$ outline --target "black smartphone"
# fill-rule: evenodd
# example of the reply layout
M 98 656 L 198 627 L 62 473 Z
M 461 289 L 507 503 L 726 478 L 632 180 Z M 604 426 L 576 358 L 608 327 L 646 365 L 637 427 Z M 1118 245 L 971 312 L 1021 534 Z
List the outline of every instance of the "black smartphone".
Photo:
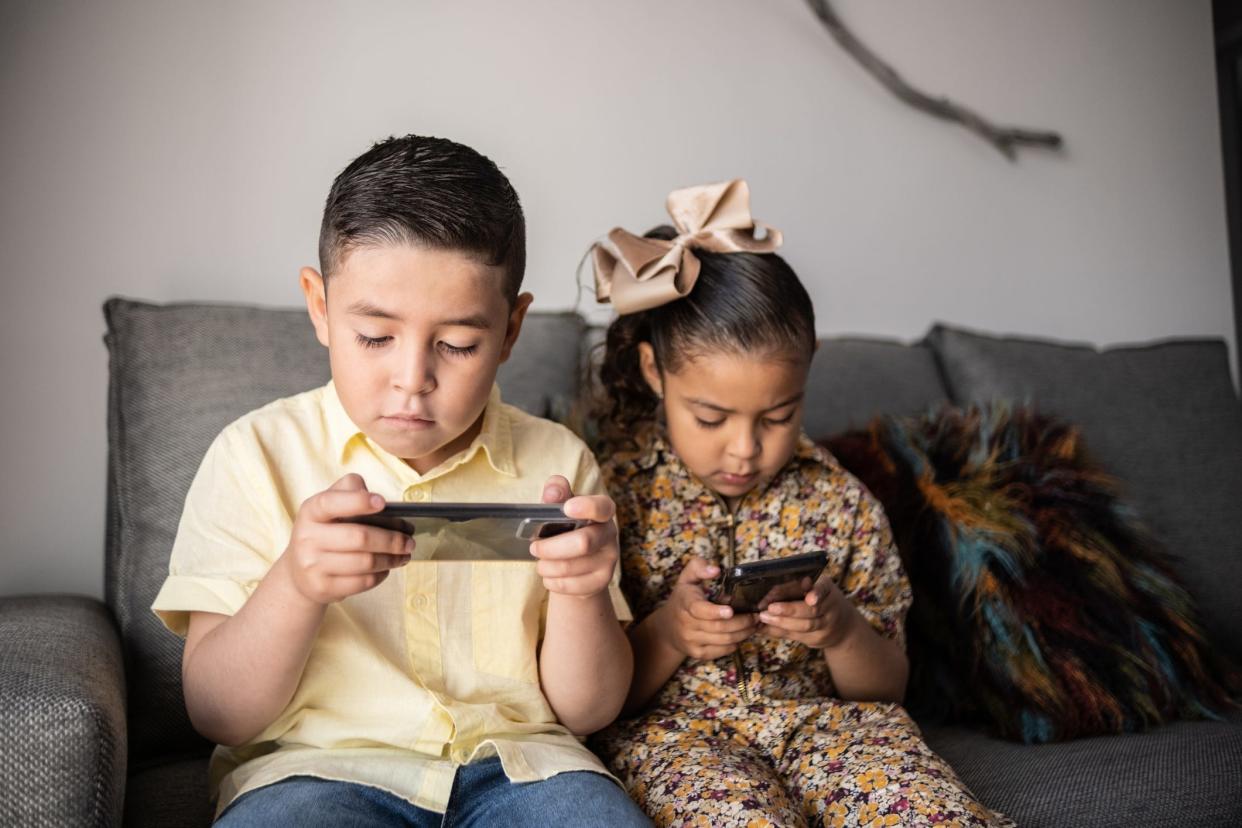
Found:
M 432 503 L 388 502 L 381 512 L 349 518 L 348 522 L 368 524 L 403 532 L 415 537 L 416 546 L 414 558 L 420 560 L 533 560 L 528 552 L 533 540 L 550 537 L 588 525 L 590 521 L 571 518 L 564 514 L 562 506 L 557 504 Z
M 827 553 L 822 550 L 807 553 L 739 564 L 724 572 L 712 597 L 712 601 L 729 606 L 739 613 L 753 613 L 762 611 L 770 604 L 784 601 L 801 600 L 809 592 L 827 564 Z

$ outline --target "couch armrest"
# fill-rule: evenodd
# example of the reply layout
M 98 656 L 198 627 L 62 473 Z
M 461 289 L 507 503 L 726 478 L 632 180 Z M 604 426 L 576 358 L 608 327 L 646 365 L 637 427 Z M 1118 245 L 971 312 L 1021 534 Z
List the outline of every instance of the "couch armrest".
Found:
M 0 825 L 47 826 L 114 826 L 121 822 L 127 755 L 123 653 L 113 620 L 104 604 L 90 598 L 71 596 L 0 597 Z

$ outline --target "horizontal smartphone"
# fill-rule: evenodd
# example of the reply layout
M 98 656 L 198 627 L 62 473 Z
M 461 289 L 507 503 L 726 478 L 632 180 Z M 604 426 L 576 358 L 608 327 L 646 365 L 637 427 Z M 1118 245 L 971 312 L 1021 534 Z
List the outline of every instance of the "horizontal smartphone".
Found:
M 550 537 L 588 525 L 591 521 L 569 518 L 559 504 L 435 503 L 388 502 L 381 512 L 349 518 L 348 522 L 367 524 L 395 530 L 414 536 L 416 544 L 414 560 L 463 560 L 476 561 L 499 560 L 532 561 L 528 548 L 533 540 Z
M 801 600 L 811 588 L 827 564 L 827 552 L 814 551 L 808 553 L 740 564 L 724 572 L 712 597 L 714 602 L 729 606 L 738 613 L 753 613 L 763 611 L 769 604 L 785 601 Z

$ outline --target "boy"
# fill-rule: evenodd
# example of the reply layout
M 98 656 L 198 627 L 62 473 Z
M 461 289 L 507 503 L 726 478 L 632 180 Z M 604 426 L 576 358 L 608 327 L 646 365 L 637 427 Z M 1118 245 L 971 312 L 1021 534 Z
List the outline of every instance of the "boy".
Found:
M 650 824 L 576 738 L 606 726 L 619 711 L 631 679 L 632 655 L 617 618 L 629 615 L 613 579 L 618 555 L 612 501 L 603 494 L 592 455 L 568 430 L 502 404 L 493 379 L 517 338 L 532 295 L 519 292 L 525 261 L 524 219 L 515 191 L 492 162 L 467 147 L 440 139 L 409 136 L 379 143 L 348 166 L 335 180 L 325 205 L 319 247 L 320 271 L 304 267 L 300 280 L 317 337 L 328 348 L 333 380 L 322 388 L 272 403 L 228 425 L 209 449 L 188 494 L 165 584 L 152 607 L 171 630 L 184 635 L 183 681 L 188 712 L 197 730 L 220 745 L 212 758 L 211 778 L 221 825 L 432 825 L 473 823 Z M 565 513 L 597 523 L 532 545 L 532 562 L 421 562 L 413 540 L 398 532 L 349 522 L 349 518 L 379 511 L 386 500 L 531 502 L 565 502 Z

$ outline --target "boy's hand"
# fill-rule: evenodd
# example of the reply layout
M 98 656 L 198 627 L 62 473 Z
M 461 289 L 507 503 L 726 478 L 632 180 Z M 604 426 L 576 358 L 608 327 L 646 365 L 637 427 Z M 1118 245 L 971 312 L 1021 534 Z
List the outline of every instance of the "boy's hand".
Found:
M 741 642 L 754 633 L 757 623 L 753 614 L 735 614 L 732 608 L 708 600 L 702 584 L 719 576 L 720 568 L 697 556 L 690 559 L 680 574 L 668 600 L 658 611 L 664 612 L 669 645 L 682 654 L 691 658 L 709 660 L 733 653 Z
M 295 587 L 302 596 L 316 604 L 325 605 L 373 588 L 386 578 L 390 570 L 408 563 L 414 548 L 414 540 L 401 532 L 362 524 L 336 521 L 383 510 L 384 498 L 368 491 L 362 478 L 352 473 L 344 476 L 328 489 L 312 496 L 302 503 L 295 519 L 289 544 L 283 556 Z
M 611 521 L 616 510 L 613 501 L 605 495 L 573 497 L 567 478 L 555 474 L 546 482 L 542 495 L 542 503 L 562 503 L 565 514 L 570 518 L 590 520 L 592 524 L 569 532 L 532 542 L 531 554 L 538 559 L 536 570 L 549 592 L 589 598 L 606 590 L 612 578 L 619 555 L 616 525 Z
M 771 603 L 758 617 L 761 623 L 760 632 L 771 637 L 782 638 L 800 642 L 816 649 L 830 648 L 840 643 L 852 629 L 857 613 L 826 571 L 802 600 Z

